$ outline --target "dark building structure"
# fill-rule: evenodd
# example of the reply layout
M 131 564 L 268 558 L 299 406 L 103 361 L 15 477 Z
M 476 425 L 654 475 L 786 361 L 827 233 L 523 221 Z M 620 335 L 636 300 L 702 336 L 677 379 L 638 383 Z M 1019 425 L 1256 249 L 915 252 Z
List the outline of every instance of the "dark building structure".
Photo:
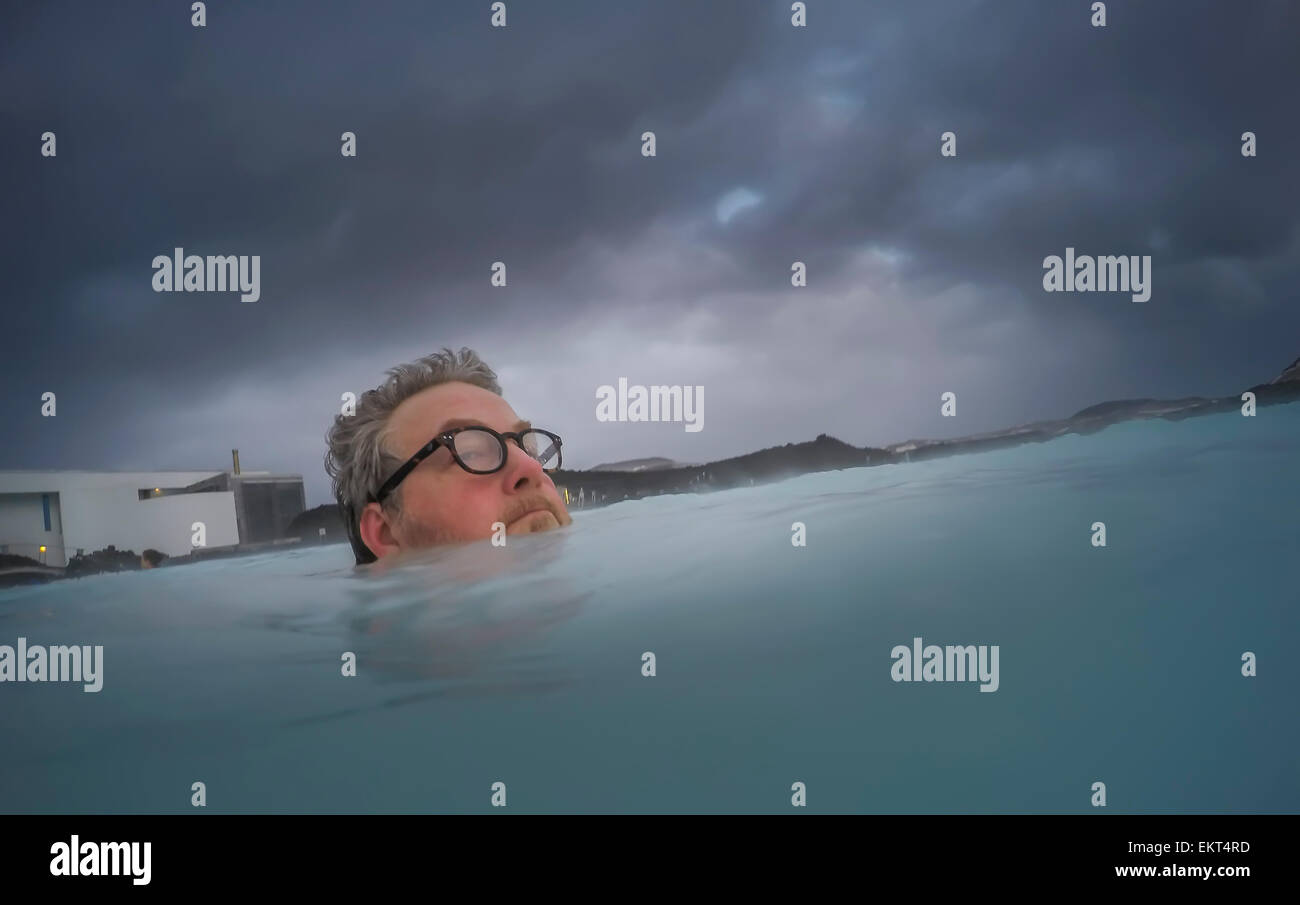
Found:
M 221 491 L 232 491 L 234 498 L 236 519 L 240 544 L 247 544 L 276 540 L 284 537 L 291 522 L 306 509 L 303 481 L 300 475 L 275 475 L 267 473 L 247 473 L 223 472 L 188 486 L 181 491 L 187 493 Z

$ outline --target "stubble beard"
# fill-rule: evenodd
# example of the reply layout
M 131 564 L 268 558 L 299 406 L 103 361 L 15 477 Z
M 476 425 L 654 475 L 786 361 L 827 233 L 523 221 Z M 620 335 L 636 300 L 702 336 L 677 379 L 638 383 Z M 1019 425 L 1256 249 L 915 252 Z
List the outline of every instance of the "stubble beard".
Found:
M 515 523 L 516 529 L 513 533 L 521 534 L 528 533 L 537 533 L 555 527 L 563 526 L 564 522 L 558 514 L 549 510 L 534 513 L 530 516 Z
M 410 519 L 404 510 L 399 512 L 398 519 L 404 541 L 402 546 L 414 549 L 420 549 L 467 540 L 458 536 L 453 532 Z
M 404 510 L 399 510 L 397 517 L 405 547 L 416 549 L 475 540 L 492 536 L 488 534 L 475 537 L 464 537 L 453 531 L 436 526 L 431 526 L 409 518 Z M 572 518 L 565 519 L 560 510 L 548 508 L 522 520 L 505 522 L 507 534 L 537 533 L 565 526 Z M 544 505 L 551 506 L 550 501 L 545 501 Z

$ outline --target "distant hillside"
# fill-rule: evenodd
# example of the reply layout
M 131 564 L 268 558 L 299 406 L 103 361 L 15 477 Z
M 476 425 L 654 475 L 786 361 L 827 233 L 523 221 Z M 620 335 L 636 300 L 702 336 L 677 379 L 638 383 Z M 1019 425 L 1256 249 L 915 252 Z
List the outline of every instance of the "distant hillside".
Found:
M 1300 357 L 1293 362 L 1269 384 L 1272 385 L 1297 381 L 1300 381 Z
M 28 567 L 40 567 L 44 564 L 33 558 L 17 554 L 0 553 L 0 569 Z
M 661 457 L 652 457 L 602 464 L 594 466 L 586 471 L 635 472 L 669 468 L 689 467 L 670 459 Z
M 330 543 L 347 541 L 346 530 L 337 503 L 328 503 L 305 511 L 296 516 L 285 529 L 284 537 L 299 537 L 305 542 L 317 542 Z M 320 528 L 325 528 L 325 537 L 320 536 Z
M 560 471 L 553 474 L 554 483 L 567 489 L 574 500 L 581 489 L 586 505 L 598 505 L 665 493 L 706 491 L 768 482 L 803 473 L 861 466 L 882 461 L 888 456 L 883 449 L 860 449 L 822 433 L 814 441 L 788 444 L 702 465 L 680 466 L 639 471 Z
M 1181 420 L 1189 417 L 1238 410 L 1242 404 L 1240 392 L 1234 395 L 1214 398 L 1190 397 L 1168 400 L 1145 398 L 1103 402 L 1083 409 L 1068 418 L 1030 423 L 987 433 L 944 440 L 910 440 L 887 447 L 894 454 L 902 453 L 910 460 L 987 449 L 1018 445 L 1025 442 L 1041 442 L 1070 433 L 1087 435 L 1123 421 L 1158 417 L 1168 420 Z M 1255 394 L 1258 405 L 1285 403 L 1300 399 L 1300 358 L 1268 383 L 1253 386 L 1247 389 Z
M 1068 418 L 1035 422 L 984 433 L 948 439 L 912 439 L 880 448 L 857 448 L 822 433 L 815 441 L 770 448 L 730 459 L 694 466 L 681 466 L 633 471 L 593 470 L 556 473 L 555 482 L 568 488 L 573 497 L 582 488 L 587 505 L 602 505 L 620 500 L 674 492 L 695 492 L 777 480 L 797 474 L 851 467 L 917 461 L 928 458 L 1009 447 L 1029 442 L 1044 442 L 1069 433 L 1088 435 L 1125 420 L 1157 418 L 1172 420 L 1239 409 L 1241 392 L 1218 398 L 1191 397 L 1169 400 L 1147 398 L 1107 401 L 1083 409 Z M 1260 406 L 1300 400 L 1300 358 L 1268 383 L 1249 387 Z M 669 461 L 652 459 L 633 462 Z

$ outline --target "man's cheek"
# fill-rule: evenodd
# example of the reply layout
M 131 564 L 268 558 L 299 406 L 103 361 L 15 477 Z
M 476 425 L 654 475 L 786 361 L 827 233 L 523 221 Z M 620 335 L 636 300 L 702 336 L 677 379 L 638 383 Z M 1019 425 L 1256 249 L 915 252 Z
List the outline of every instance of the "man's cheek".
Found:
M 479 538 L 486 537 L 493 533 L 495 524 L 504 521 L 500 506 L 491 500 L 465 500 L 459 509 L 449 516 L 459 524 L 463 533 L 469 537 Z

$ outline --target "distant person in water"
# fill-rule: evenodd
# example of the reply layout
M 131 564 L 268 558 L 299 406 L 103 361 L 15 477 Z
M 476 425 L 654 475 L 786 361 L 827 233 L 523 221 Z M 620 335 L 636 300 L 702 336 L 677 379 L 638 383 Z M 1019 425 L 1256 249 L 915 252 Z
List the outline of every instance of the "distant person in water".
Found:
M 143 551 L 141 555 L 140 565 L 142 569 L 150 569 L 158 567 L 166 557 L 166 555 L 155 549 L 150 548 Z
M 570 524 L 571 518 L 548 472 L 561 467 L 560 436 L 522 420 L 504 399 L 495 374 L 471 349 L 462 348 L 457 354 L 448 349 L 390 369 L 383 385 L 360 396 L 353 415 L 340 414 L 327 434 L 328 450 L 324 462 L 359 565 L 404 551 L 448 543 L 490 538 L 500 522 L 506 534 L 535 533 Z

